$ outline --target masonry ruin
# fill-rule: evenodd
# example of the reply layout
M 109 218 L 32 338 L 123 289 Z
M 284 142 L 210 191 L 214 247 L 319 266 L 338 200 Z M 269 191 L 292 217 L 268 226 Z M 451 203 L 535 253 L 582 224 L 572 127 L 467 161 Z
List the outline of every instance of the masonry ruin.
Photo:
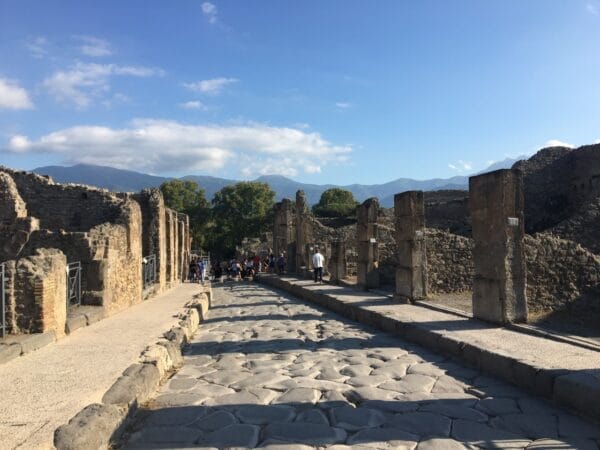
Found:
M 303 192 L 297 192 L 296 202 L 286 199 L 276 205 L 273 247 L 295 255 L 296 268 L 288 270 L 304 277 L 310 268 L 310 255 L 313 247 L 317 245 L 325 256 L 330 282 L 370 289 L 379 288 L 390 291 L 398 301 L 417 301 L 439 296 L 470 296 L 468 310 L 477 318 L 500 324 L 527 321 L 530 316 L 540 317 L 563 311 L 573 312 L 600 325 L 600 256 L 595 251 L 597 227 L 577 235 L 583 224 L 596 224 L 599 216 L 584 215 L 585 209 L 600 199 L 600 165 L 590 162 L 590 150 L 583 147 L 582 152 L 544 151 L 512 169 L 504 169 L 470 178 L 470 191 L 407 192 L 396 194 L 394 209 L 379 208 L 377 199 L 369 199 L 357 207 L 356 218 L 352 220 L 316 218 L 310 213 Z M 557 158 L 569 159 L 565 164 L 573 170 L 588 161 L 585 179 L 562 181 L 550 189 L 547 184 L 539 185 L 537 171 L 556 164 Z M 554 199 L 566 197 L 571 211 L 584 211 L 567 217 L 558 208 L 540 214 L 541 190 L 549 188 Z M 552 232 L 542 231 L 538 217 L 552 218 Z M 583 198 L 565 195 L 574 189 L 584 190 Z M 528 212 L 535 215 L 529 226 Z M 553 230 L 568 230 L 560 235 Z M 537 202 L 528 207 L 528 201 Z M 560 171 L 566 180 L 565 170 Z
M 11 335 L 52 332 L 59 337 L 65 334 L 67 318 L 78 306 L 96 307 L 99 316 L 108 316 L 136 304 L 149 297 L 157 294 L 185 279 L 190 256 L 189 220 L 187 216 L 165 207 L 161 192 L 157 189 L 149 189 L 136 194 L 126 193 L 117 194 L 87 186 L 56 184 L 49 178 L 31 173 L 0 167 L 0 262 L 2 266 L 2 297 L 5 312 L 4 332 Z

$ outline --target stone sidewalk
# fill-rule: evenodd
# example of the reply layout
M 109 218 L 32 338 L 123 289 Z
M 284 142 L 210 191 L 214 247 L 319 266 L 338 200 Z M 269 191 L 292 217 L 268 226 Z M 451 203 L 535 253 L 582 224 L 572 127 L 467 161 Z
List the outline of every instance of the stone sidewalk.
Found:
M 153 343 L 177 321 L 176 316 L 199 289 L 199 285 L 185 283 L 117 314 L 93 324 L 41 349 L 0 366 L 0 448 L 5 449 L 21 448 L 28 449 L 53 447 L 53 433 L 56 428 L 66 422 L 88 404 L 100 401 L 102 396 L 128 366 L 137 361 L 141 353 L 149 343 Z
M 306 304 L 287 294 L 251 283 L 232 283 L 213 288 L 214 298 L 209 319 L 204 321 L 185 353 L 185 365 L 160 391 L 154 401 L 137 412 L 137 421 L 123 447 L 127 449 L 238 448 L 304 449 L 313 448 L 349 449 L 374 448 L 420 449 L 511 448 L 523 449 L 570 448 L 599 450 L 600 426 L 580 419 L 497 379 L 489 377 L 392 335 L 346 319 L 320 307 Z

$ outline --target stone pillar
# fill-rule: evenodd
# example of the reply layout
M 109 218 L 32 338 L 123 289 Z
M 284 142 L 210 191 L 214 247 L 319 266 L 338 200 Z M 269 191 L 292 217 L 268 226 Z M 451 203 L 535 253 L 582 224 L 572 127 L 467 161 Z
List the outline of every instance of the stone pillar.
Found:
M 296 238 L 295 221 L 295 214 L 294 203 L 288 199 L 284 199 L 274 205 L 274 218 L 273 241 L 273 251 L 276 256 L 283 252 L 286 254 L 288 272 L 295 272 L 295 242 Z
M 175 225 L 174 212 L 170 209 L 166 209 L 165 215 L 166 221 L 166 278 L 169 288 L 175 281 Z
M 296 195 L 296 273 L 300 272 L 301 267 L 309 268 L 311 256 L 308 249 L 308 245 L 312 240 L 312 222 L 306 201 L 305 195 L 303 191 L 298 191 Z
M 187 216 L 185 214 L 177 213 L 178 231 L 178 245 L 177 249 L 178 261 L 178 267 L 179 269 L 177 275 L 178 280 L 181 281 L 185 280 L 187 276 L 188 267 L 185 266 L 185 253 L 187 237 L 186 232 L 186 220 Z
M 379 288 L 379 279 L 378 260 L 379 256 L 377 238 L 377 221 L 379 206 L 379 201 L 375 198 L 370 198 L 357 207 L 357 284 L 365 289 Z
M 523 241 L 524 237 L 524 208 L 522 175 L 520 171 L 504 169 L 469 178 L 469 200 L 474 242 L 473 258 L 475 275 L 473 290 L 473 315 L 477 318 L 497 323 L 522 322 L 527 321 L 526 284 L 526 273 Z
M 166 215 L 164 201 L 161 191 L 155 188 L 153 189 L 145 189 L 134 197 L 140 205 L 142 213 L 142 252 L 143 256 L 155 255 L 156 259 L 156 267 L 157 283 L 160 291 L 164 290 L 167 286 L 167 230 Z
M 331 241 L 331 257 L 330 264 L 331 270 L 330 277 L 330 281 L 337 284 L 341 280 L 346 277 L 347 272 L 346 255 L 346 246 L 345 242 L 341 241 Z
M 394 195 L 394 202 L 396 225 L 396 242 L 398 250 L 398 265 L 396 271 L 396 296 L 403 301 L 413 301 L 427 297 L 427 267 L 426 254 L 424 200 L 423 191 L 408 191 Z

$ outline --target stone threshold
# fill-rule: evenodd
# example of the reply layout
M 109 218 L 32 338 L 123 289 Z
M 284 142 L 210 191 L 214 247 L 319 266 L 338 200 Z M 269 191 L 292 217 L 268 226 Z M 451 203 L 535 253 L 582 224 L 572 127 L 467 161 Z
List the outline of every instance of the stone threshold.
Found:
M 288 292 L 302 299 L 322 306 L 351 319 L 393 334 L 438 352 L 449 355 L 471 366 L 552 401 L 592 420 L 600 421 L 600 351 L 553 339 L 537 334 L 495 325 L 453 313 L 410 304 L 399 304 L 388 296 L 329 284 L 317 284 L 312 281 L 288 276 L 260 275 L 259 282 Z

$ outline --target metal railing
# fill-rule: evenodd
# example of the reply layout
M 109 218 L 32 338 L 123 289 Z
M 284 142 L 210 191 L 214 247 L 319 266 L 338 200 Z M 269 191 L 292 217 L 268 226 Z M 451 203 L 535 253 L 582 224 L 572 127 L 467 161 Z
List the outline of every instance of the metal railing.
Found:
M 6 334 L 6 327 L 7 329 L 6 320 L 6 291 L 5 276 L 6 274 L 5 269 L 5 265 L 3 262 L 0 266 L 0 298 L 1 308 L 0 321 L 1 337 L 4 338 Z
M 142 268 L 143 284 L 143 288 L 145 289 L 156 283 L 156 255 L 145 256 L 142 260 Z
M 74 262 L 67 265 L 67 307 L 74 306 L 81 306 L 81 262 Z

